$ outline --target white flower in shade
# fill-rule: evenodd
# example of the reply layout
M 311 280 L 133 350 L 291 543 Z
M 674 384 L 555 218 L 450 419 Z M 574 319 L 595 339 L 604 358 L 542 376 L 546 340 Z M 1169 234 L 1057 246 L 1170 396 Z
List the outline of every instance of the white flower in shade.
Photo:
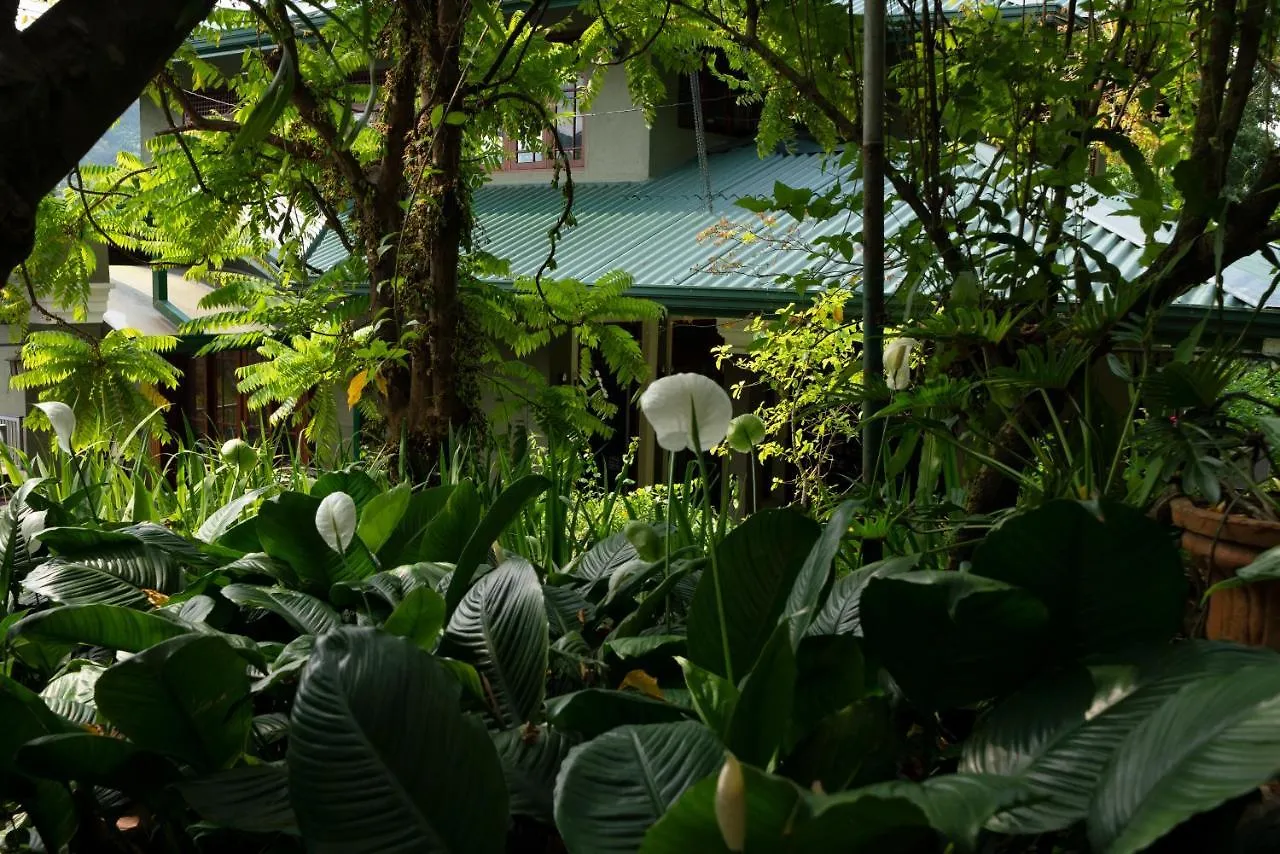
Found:
M 883 359 L 887 385 L 892 390 L 901 390 L 909 387 L 911 378 L 910 357 L 913 349 L 919 346 L 919 342 L 911 338 L 898 338 L 889 343 L 885 350 Z
M 731 754 L 727 754 L 726 759 L 718 778 L 714 801 L 714 813 L 726 848 L 731 852 L 741 852 L 745 850 L 747 814 L 745 795 L 745 778 L 739 761 Z
M 251 468 L 257 462 L 257 454 L 253 447 L 240 438 L 234 438 L 227 441 L 222 445 L 220 453 L 224 461 L 243 471 Z
M 35 537 L 47 528 L 47 510 L 30 510 L 22 516 L 20 524 L 20 531 L 29 553 L 34 555 L 39 552 L 44 544 Z
M 76 416 L 70 407 L 64 403 L 53 401 L 35 403 L 36 408 L 40 409 L 47 418 L 55 433 L 59 448 L 68 454 L 72 454 L 71 441 L 76 425 Z
M 659 445 L 668 451 L 697 450 L 708 450 L 721 442 L 726 436 L 732 416 L 732 405 L 728 394 L 715 380 L 699 374 L 681 373 L 655 380 L 640 397 L 641 409 L 655 431 Z M 697 436 L 693 431 L 696 418 Z
M 351 496 L 344 492 L 334 492 L 324 497 L 317 509 L 315 523 L 317 531 L 331 550 L 338 554 L 344 554 L 354 537 L 357 523 L 357 508 Z

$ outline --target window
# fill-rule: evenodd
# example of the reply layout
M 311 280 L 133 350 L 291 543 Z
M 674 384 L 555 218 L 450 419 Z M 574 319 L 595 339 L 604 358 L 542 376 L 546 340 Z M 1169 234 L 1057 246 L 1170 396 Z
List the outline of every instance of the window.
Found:
M 741 92 L 732 88 L 720 77 L 704 67 L 698 74 L 705 130 L 709 133 L 732 137 L 753 137 L 758 130 L 761 108 L 759 103 L 739 103 Z M 679 79 L 679 105 L 677 115 L 677 126 L 689 130 L 696 128 L 692 101 L 692 91 L 688 75 L 682 74 Z M 719 70 L 723 71 L 725 66 L 724 60 L 718 56 L 714 60 Z
M 584 119 L 580 106 L 581 84 L 577 79 L 563 86 L 561 101 L 557 107 L 557 117 L 554 130 L 544 130 L 538 142 L 518 142 L 510 139 L 506 143 L 506 157 L 502 169 L 507 170 L 550 168 L 553 164 L 557 140 L 573 166 L 580 166 L 584 160 Z

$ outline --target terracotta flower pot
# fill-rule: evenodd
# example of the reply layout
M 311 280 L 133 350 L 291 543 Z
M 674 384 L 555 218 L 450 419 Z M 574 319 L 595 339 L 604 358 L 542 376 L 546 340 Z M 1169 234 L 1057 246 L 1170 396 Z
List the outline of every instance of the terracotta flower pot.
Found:
M 1170 504 L 1174 524 L 1183 530 L 1181 542 L 1208 585 L 1234 576 L 1237 570 L 1251 563 L 1261 553 L 1280 544 L 1280 524 L 1236 514 L 1227 514 L 1196 506 L 1189 498 L 1179 497 Z M 1280 582 L 1260 582 L 1217 592 L 1211 597 L 1205 629 L 1207 638 L 1280 649 Z

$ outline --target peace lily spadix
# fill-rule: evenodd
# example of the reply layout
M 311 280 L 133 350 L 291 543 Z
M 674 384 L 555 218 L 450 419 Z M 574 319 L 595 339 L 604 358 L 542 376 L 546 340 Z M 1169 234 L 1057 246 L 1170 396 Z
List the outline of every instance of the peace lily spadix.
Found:
M 916 339 L 908 338 L 898 338 L 889 343 L 885 348 L 883 360 L 886 374 L 886 383 L 891 390 L 901 390 L 909 387 L 911 378 L 910 359 L 912 351 L 920 345 Z
M 732 413 L 732 405 L 728 394 L 715 380 L 699 374 L 681 373 L 654 380 L 641 396 L 639 405 L 656 433 L 658 443 L 663 449 L 674 452 L 686 450 L 706 451 L 723 441 L 728 431 Z
M 72 453 L 71 441 L 76 425 L 76 418 L 74 412 L 67 404 L 53 401 L 35 403 L 35 407 L 41 410 L 50 423 L 55 434 L 59 448 L 68 454 Z

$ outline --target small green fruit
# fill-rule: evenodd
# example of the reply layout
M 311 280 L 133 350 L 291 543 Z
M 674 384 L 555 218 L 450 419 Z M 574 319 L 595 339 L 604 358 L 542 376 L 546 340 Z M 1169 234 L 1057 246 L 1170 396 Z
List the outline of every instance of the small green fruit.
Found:
M 753 448 L 761 444 L 766 438 L 766 426 L 762 419 L 753 413 L 746 413 L 731 420 L 727 437 L 727 442 L 732 450 L 741 453 L 750 453 Z
M 660 559 L 662 555 L 662 538 L 654 526 L 642 521 L 637 520 L 629 523 L 624 529 L 623 534 L 636 550 L 639 557 L 646 561 L 655 561 Z
M 244 440 L 236 438 L 224 443 L 221 449 L 221 456 L 226 463 L 236 466 L 241 472 L 250 468 L 257 462 L 257 452 Z

